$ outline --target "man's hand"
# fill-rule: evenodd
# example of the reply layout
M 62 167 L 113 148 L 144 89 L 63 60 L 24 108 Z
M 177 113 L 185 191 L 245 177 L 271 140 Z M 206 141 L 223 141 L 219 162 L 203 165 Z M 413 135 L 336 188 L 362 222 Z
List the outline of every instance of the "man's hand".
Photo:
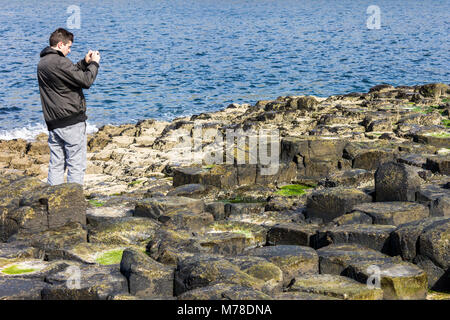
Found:
M 93 51 L 91 57 L 91 62 L 93 61 L 97 63 L 101 62 L 100 61 L 100 55 L 99 51 Z
M 93 51 L 92 50 L 88 50 L 90 51 L 86 54 L 85 59 L 85 61 L 88 65 L 92 60 L 92 55 Z

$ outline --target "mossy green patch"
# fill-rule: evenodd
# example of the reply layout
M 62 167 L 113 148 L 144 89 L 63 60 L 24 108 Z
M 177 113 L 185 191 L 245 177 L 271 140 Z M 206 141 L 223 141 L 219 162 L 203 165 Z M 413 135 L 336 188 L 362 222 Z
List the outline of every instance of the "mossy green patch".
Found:
M 291 185 L 287 185 L 280 187 L 280 189 L 276 191 L 276 194 L 284 196 L 299 196 L 305 194 L 306 190 L 314 187 L 306 185 L 300 184 L 293 184 Z
M 446 98 L 442 99 L 442 102 L 445 103 L 450 102 L 450 98 Z
M 450 137 L 450 133 L 446 132 L 435 132 L 437 133 L 432 133 L 426 134 L 429 136 L 441 138 L 448 138 Z
M 442 125 L 443 125 L 448 128 L 450 128 L 450 119 L 444 119 L 441 121 Z
M 12 265 L 2 270 L 2 273 L 10 275 L 14 275 L 21 274 L 29 273 L 39 270 L 35 268 L 25 267 L 23 267 L 19 265 Z
M 127 185 L 130 186 L 134 186 L 140 184 L 144 182 L 143 180 L 136 180 L 131 182 Z
M 99 207 L 103 206 L 104 204 L 104 203 L 95 199 L 90 199 L 89 202 L 92 206 Z
M 112 250 L 104 253 L 99 256 L 96 260 L 96 262 L 102 265 L 111 265 L 120 263 L 122 258 L 123 253 L 124 249 L 119 249 L 115 250 Z
M 211 165 L 206 165 L 201 168 L 205 169 L 211 169 L 216 166 L 214 165 L 216 164 L 209 164 Z

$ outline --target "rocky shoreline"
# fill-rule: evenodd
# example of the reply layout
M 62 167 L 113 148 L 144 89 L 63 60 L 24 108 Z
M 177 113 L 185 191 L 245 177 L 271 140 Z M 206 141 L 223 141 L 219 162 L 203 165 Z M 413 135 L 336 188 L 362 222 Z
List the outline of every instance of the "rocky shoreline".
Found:
M 39 135 L 34 143 L 19 139 L 0 142 L 0 299 L 279 299 L 302 300 L 340 299 L 450 299 L 450 86 L 443 84 L 393 87 L 385 84 L 372 87 L 368 93 L 352 93 L 321 98 L 310 96 L 290 96 L 249 104 L 233 104 L 220 111 L 195 115 L 167 122 L 150 119 L 119 126 L 105 126 L 88 138 L 88 162 L 84 189 L 74 183 L 51 187 L 45 183 L 49 158 L 46 134 Z M 247 161 L 254 156 L 249 141 L 232 147 L 206 134 L 208 130 L 223 134 L 228 130 L 254 133 L 263 129 L 278 133 L 280 148 L 276 149 L 277 172 L 264 174 L 267 164 L 234 161 L 226 163 L 225 154 L 242 154 Z M 219 154 L 220 162 L 212 164 L 204 161 L 207 154 Z M 180 154 L 181 141 L 191 142 Z M 269 144 L 264 140 L 258 140 L 258 147 Z

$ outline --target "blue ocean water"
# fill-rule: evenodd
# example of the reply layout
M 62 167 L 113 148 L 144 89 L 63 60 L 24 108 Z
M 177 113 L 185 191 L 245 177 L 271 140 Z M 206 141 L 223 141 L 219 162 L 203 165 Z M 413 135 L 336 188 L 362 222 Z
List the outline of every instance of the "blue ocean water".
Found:
M 69 58 L 75 62 L 82 58 L 89 49 L 99 50 L 102 56 L 100 71 L 95 84 L 86 93 L 89 122 L 92 128 L 107 124 L 132 123 L 140 119 L 150 118 L 171 120 L 176 117 L 220 109 L 231 103 L 253 103 L 261 99 L 273 99 L 281 95 L 297 95 L 310 94 L 321 96 L 367 90 L 375 84 L 410 85 L 433 82 L 450 82 L 449 48 L 450 22 L 450 1 L 392 0 L 363 1 L 349 0 L 230 0 L 136 1 L 114 0 L 98 1 L 0 0 L 0 138 L 28 137 L 45 130 L 36 75 L 36 68 L 41 50 L 47 45 L 50 33 L 59 27 L 67 27 L 68 7 L 76 4 L 80 9 L 80 29 L 72 29 L 75 39 Z M 375 3 L 380 9 L 381 29 L 368 29 L 366 23 L 369 15 L 366 8 Z

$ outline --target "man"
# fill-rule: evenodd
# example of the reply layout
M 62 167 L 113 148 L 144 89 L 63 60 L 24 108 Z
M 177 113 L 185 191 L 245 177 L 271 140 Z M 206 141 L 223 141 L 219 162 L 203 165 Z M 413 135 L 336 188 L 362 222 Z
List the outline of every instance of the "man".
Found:
M 49 40 L 50 46 L 45 48 L 40 54 L 41 58 L 37 68 L 37 74 L 44 117 L 49 131 L 48 143 L 50 148 L 50 158 L 48 174 L 48 184 L 53 185 L 64 183 L 64 174 L 66 167 L 68 170 L 67 181 L 83 185 L 84 175 L 86 167 L 86 152 L 87 148 L 86 135 L 86 102 L 82 89 L 89 89 L 96 78 L 99 66 L 100 56 L 98 51 L 89 51 L 84 58 L 74 65 L 66 56 L 70 53 L 73 40 L 73 34 L 62 27 L 52 33 Z

